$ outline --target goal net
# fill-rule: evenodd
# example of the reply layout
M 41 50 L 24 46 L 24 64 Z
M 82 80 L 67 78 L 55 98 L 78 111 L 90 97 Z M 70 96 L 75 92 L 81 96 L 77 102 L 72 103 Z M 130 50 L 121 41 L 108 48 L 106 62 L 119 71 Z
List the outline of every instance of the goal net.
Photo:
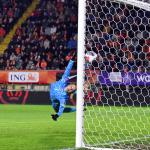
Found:
M 84 120 L 76 120 L 81 123 L 77 128 L 77 147 L 82 147 L 99 148 L 103 149 L 107 148 L 114 149 L 150 149 L 150 73 L 150 0 L 86 0 L 85 29 L 85 37 L 83 43 L 85 50 L 83 54 L 89 51 L 94 51 L 98 55 L 95 61 L 85 64 L 85 69 L 81 70 L 83 78 L 78 77 L 80 81 L 78 83 L 78 89 L 83 91 L 78 91 L 77 100 L 77 117 Z M 82 80 L 87 87 L 80 88 Z M 79 45 L 81 40 L 84 37 L 84 33 L 83 36 L 79 36 Z M 84 102 L 80 103 L 82 97 L 84 97 Z M 83 112 L 83 103 L 86 111 Z M 78 136 L 80 131 L 81 138 Z M 78 46 L 79 50 L 81 45 Z M 80 71 L 79 67 L 77 71 Z

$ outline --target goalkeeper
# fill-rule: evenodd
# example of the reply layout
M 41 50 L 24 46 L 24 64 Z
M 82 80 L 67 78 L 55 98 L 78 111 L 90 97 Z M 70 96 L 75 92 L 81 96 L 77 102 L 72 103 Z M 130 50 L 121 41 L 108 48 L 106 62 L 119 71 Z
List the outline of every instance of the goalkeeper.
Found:
M 51 116 L 54 121 L 58 121 L 57 120 L 63 113 L 64 112 L 72 112 L 76 111 L 76 108 L 69 107 L 65 107 L 66 102 L 70 99 L 71 94 L 75 93 L 76 91 L 76 85 L 74 84 L 69 84 L 69 78 L 71 70 L 73 66 L 74 62 L 73 60 L 70 60 L 68 65 L 61 79 L 60 80 L 55 82 L 51 84 L 50 89 L 50 98 L 52 103 L 52 107 L 53 107 L 56 113 L 57 114 L 52 114 Z

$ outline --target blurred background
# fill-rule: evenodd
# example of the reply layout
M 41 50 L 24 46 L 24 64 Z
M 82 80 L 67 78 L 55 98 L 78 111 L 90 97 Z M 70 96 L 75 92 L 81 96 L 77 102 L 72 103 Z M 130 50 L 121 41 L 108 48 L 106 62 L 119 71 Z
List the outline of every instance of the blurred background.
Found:
M 49 85 L 50 83 L 55 81 L 60 78 L 62 73 L 71 57 L 72 53 L 77 51 L 77 28 L 78 0 L 20 0 L 0 0 L 0 68 L 1 72 L 0 87 L 2 91 L 21 91 L 25 90 L 34 91 L 41 91 L 46 92 L 48 97 Z M 75 70 L 76 68 L 76 62 L 72 69 Z M 12 101 L 8 103 L 16 103 L 16 101 Z M 35 77 L 37 81 L 32 81 Z M 50 103 L 47 98 L 46 103 Z M 0 100 L 1 104 L 3 102 Z M 24 74 L 25 69 L 26 73 Z M 7 96 L 6 94 L 3 95 Z

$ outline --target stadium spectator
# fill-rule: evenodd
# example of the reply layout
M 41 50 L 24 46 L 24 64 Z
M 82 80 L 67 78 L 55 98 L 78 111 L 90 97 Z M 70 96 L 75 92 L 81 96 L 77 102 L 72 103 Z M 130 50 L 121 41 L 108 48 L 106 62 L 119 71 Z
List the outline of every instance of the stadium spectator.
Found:
M 109 2 L 101 2 L 97 7 L 97 9 L 102 10 L 104 11 L 100 14 L 101 16 L 97 22 L 99 22 L 99 24 L 94 24 L 94 19 L 95 19 L 93 15 L 89 15 L 90 21 L 90 22 L 98 33 L 98 29 L 100 30 L 100 34 L 99 32 L 100 37 L 92 37 L 93 33 L 94 34 L 93 30 L 90 24 L 87 28 L 88 32 L 90 31 L 92 35 L 91 36 L 87 41 L 87 50 L 91 50 L 98 51 L 99 55 L 103 57 L 103 61 L 99 65 L 101 70 L 106 70 L 109 72 L 116 70 L 114 71 L 124 71 L 124 68 L 128 68 L 129 71 L 136 71 L 140 70 L 144 71 L 148 69 L 148 62 L 145 61 L 146 57 L 148 59 L 149 54 L 148 50 L 149 44 L 147 41 L 149 34 L 148 36 L 149 27 L 147 18 L 149 18 L 149 12 L 142 10 L 138 9 L 140 8 L 132 9 L 132 7 L 125 6 L 124 4 L 121 5 L 121 9 L 119 8 L 117 3 L 113 2 L 110 6 Z M 115 55 L 113 61 L 111 56 L 113 56 Z M 97 40 L 100 44 L 100 47 L 97 43 Z M 96 42 L 96 50 L 94 47 Z M 112 5 L 114 6 L 112 8 L 111 5 Z M 139 10 L 137 13 L 137 9 Z M 96 12 L 94 15 L 96 16 Z M 143 50 L 144 52 L 141 51 Z
M 75 38 L 71 37 L 67 44 L 67 48 L 70 49 L 76 49 L 77 47 L 77 39 L 76 41 L 75 37 L 73 37 Z
M 4 37 L 6 34 L 6 33 L 5 29 L 1 26 L 0 27 L 0 42 L 2 42 Z
M 40 66 L 42 70 L 46 70 L 47 68 L 47 63 L 43 58 L 40 63 Z
M 23 13 L 31 3 L 33 1 L 31 0 L 6 0 L 4 1 L 5 0 L 1 1 L 0 8 L 0 25 L 1 23 L 0 30 L 0 43 L 3 40 L 6 35 L 17 21 L 19 18 L 20 17 L 21 17 Z
M 22 60 L 22 67 L 18 67 L 18 63 L 14 63 L 17 69 L 65 69 L 66 64 L 70 59 L 70 55 L 72 52 L 77 50 L 77 1 L 75 0 L 70 1 L 68 0 L 62 1 L 64 0 L 51 1 L 41 0 L 40 3 L 29 18 L 24 22 L 20 28 L 18 28 L 3 57 L 4 58 L 10 59 L 13 53 Z M 108 71 L 123 71 L 126 65 L 130 71 L 136 71 L 143 66 L 147 70 L 150 58 L 149 51 L 149 41 L 148 37 L 149 33 L 149 27 L 148 20 L 149 14 L 147 11 L 136 8 L 137 10 L 133 9 L 127 5 L 122 4 L 120 9 L 117 3 L 114 2 L 110 5 L 108 1 L 98 4 L 96 9 L 104 10 L 100 13 L 101 17 L 94 17 L 91 13 L 87 19 L 87 25 L 89 25 L 88 32 L 91 33 L 87 35 L 86 44 L 86 50 L 92 50 L 96 51 L 101 59 L 98 65 L 102 70 L 106 69 Z M 10 17 L 12 14 L 12 9 L 8 9 Z M 41 67 L 41 63 L 43 61 L 44 67 Z M 32 60 L 30 54 L 32 51 Z M 110 11 L 107 10 L 109 6 Z M 98 15 L 96 12 L 94 15 Z M 30 64 L 26 63 L 30 61 Z M 105 10 L 105 15 L 103 12 Z M 74 64 L 74 69 L 76 66 Z
M 5 63 L 3 58 L 0 58 L 0 70 L 4 70 L 5 66 Z
M 69 63 L 64 59 L 73 48 L 75 52 L 77 48 L 77 37 L 76 39 L 77 31 L 77 0 L 69 1 L 52 1 L 52 2 L 45 0 L 41 0 L 38 6 L 34 11 L 30 17 L 22 24 L 20 28 L 17 29 L 15 34 L 6 51 L 8 54 L 7 59 L 9 59 L 13 52 L 17 58 L 18 54 L 22 62 L 23 67 L 16 65 L 17 69 L 56 69 L 65 69 L 66 64 Z M 31 57 L 31 52 L 33 53 Z

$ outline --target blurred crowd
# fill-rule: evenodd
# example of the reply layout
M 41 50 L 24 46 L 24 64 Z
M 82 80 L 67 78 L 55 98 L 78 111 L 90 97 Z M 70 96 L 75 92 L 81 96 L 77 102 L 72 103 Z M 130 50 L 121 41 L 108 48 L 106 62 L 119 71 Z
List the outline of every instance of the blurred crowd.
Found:
M 124 71 L 145 72 L 150 71 L 150 35 L 149 37 L 150 29 L 150 12 L 144 10 L 139 8 L 127 5 L 109 2 L 110 1 L 101 1 L 99 4 L 98 2 L 95 8 L 90 4 L 87 8 L 88 12 L 87 27 L 86 45 L 86 50 L 92 50 L 99 54 L 99 58 L 97 63 L 92 64 L 96 67 L 98 67 L 102 70 L 106 70 L 109 72 L 115 71 L 113 72 Z M 91 9 L 93 14 L 91 14 Z
M 23 13 L 31 3 L 32 0 L 0 0 L 0 42 L 3 41 L 3 40 L 5 36 L 10 30 L 17 21 L 22 15 Z
M 65 68 L 73 53 L 77 51 L 77 28 L 78 0 L 41 0 L 34 12 L 27 19 L 16 32 L 8 47 L 0 58 L 0 69 L 9 70 L 44 70 L 48 69 L 61 70 Z M 128 71 L 143 72 L 150 71 L 150 35 L 149 37 L 150 29 L 150 12 L 130 5 L 121 4 L 109 1 L 94 1 L 94 4 L 90 3 L 87 3 L 86 36 L 86 51 L 94 50 L 98 55 L 98 60 L 91 65 L 102 70 L 107 70 L 108 72 L 115 71 Z M 77 68 L 75 64 L 74 69 Z M 11 0 L 16 1 L 18 0 Z
M 5 51 L 3 56 L 0 59 L 0 69 L 11 70 L 23 70 L 25 69 L 30 70 L 34 70 L 59 69 L 64 69 L 70 58 L 70 56 L 77 48 L 77 0 L 41 0 L 35 11 L 32 14 L 17 30 L 13 38 L 8 47 Z

